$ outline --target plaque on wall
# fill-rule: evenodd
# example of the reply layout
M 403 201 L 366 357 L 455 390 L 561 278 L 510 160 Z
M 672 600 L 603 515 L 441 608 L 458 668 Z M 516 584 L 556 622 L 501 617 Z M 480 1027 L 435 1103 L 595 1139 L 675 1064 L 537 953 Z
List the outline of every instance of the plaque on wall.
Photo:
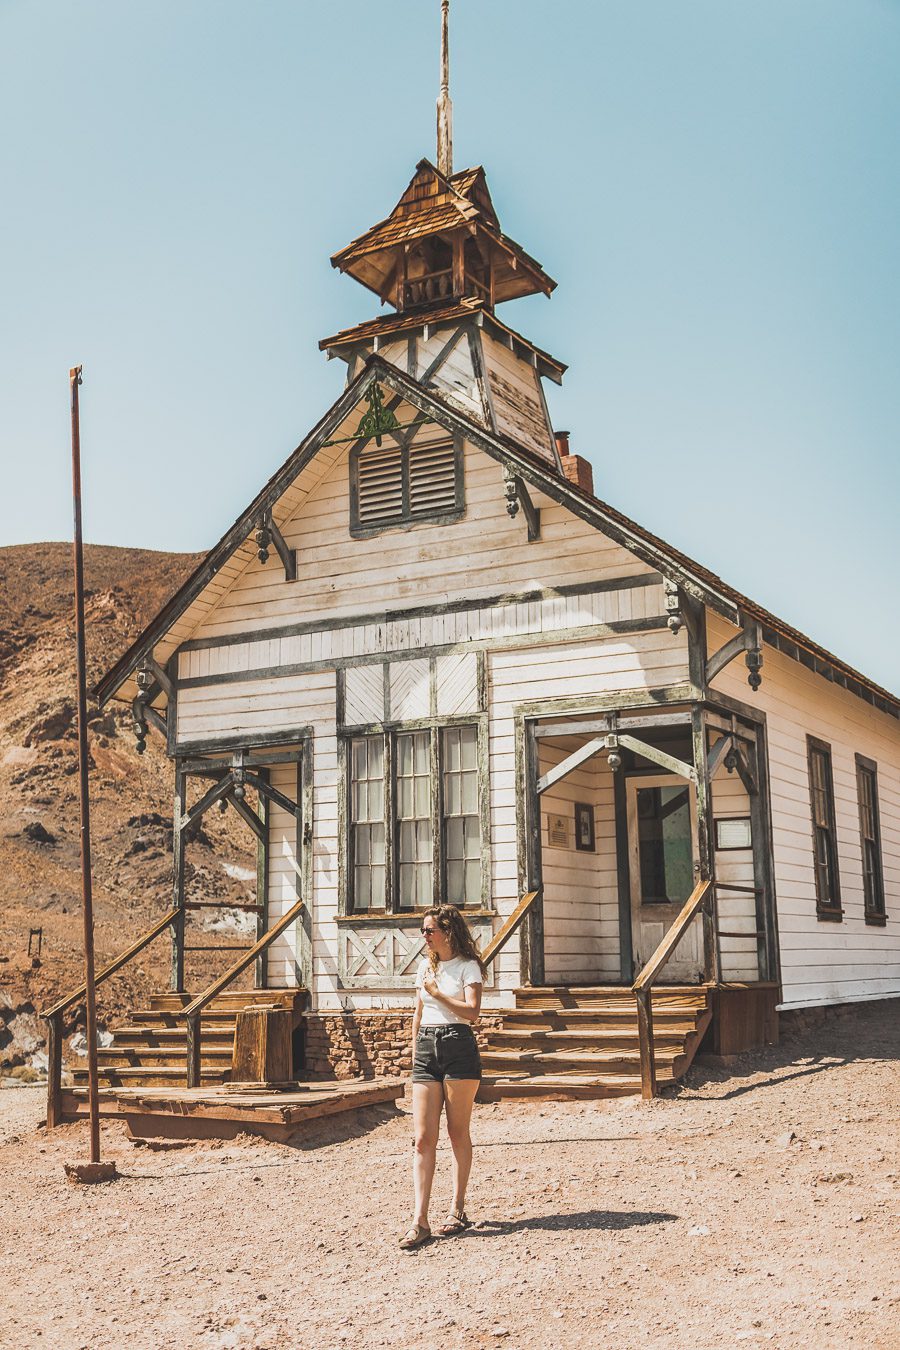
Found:
M 574 806 L 575 846 L 578 851 L 596 852 L 594 810 L 592 804 L 575 802 Z
M 566 815 L 555 813 L 547 813 L 547 842 L 549 847 L 566 849 L 571 848 L 570 829 L 570 822 Z
M 732 850 L 747 849 L 752 848 L 751 817 L 736 817 L 732 818 L 716 818 L 716 850 Z

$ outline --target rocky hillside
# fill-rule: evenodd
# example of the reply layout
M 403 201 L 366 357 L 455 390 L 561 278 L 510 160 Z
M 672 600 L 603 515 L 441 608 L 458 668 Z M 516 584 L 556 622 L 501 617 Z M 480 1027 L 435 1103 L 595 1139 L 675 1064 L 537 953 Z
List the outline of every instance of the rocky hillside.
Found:
M 35 1010 L 77 987 L 83 978 L 81 893 L 71 546 L 43 543 L 0 549 L 0 1066 L 27 1063 L 45 1036 Z M 145 755 L 136 755 L 129 708 L 114 704 L 89 713 L 95 926 L 98 966 L 126 948 L 169 906 L 171 894 L 172 771 L 159 737 L 151 731 Z M 88 545 L 85 551 L 86 617 L 89 682 L 95 681 L 134 639 L 197 563 L 197 556 Z M 193 893 L 232 902 L 247 899 L 255 879 L 255 850 L 237 816 L 210 812 L 188 850 L 189 885 Z M 112 1024 L 150 988 L 167 988 L 170 948 L 164 936 L 103 988 L 100 1005 L 101 1023 Z M 228 909 L 205 911 L 209 942 L 234 940 L 242 919 Z M 223 968 L 223 959 L 205 954 L 187 974 L 195 986 Z M 29 931 L 41 928 L 41 956 L 28 953 Z M 77 1008 L 69 1026 L 73 1029 L 83 1012 Z

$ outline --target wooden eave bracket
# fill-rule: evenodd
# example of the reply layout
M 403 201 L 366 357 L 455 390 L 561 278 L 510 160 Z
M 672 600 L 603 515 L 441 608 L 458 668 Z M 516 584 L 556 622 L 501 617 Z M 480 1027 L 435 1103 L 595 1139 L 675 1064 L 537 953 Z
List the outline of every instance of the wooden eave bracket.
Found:
M 279 528 L 274 520 L 271 509 L 267 509 L 264 514 L 255 534 L 258 560 L 264 565 L 268 561 L 270 544 L 274 545 L 284 567 L 286 581 L 295 581 L 297 577 L 297 551 L 288 546 Z
M 691 638 L 695 643 L 698 639 L 700 630 L 699 602 L 676 580 L 664 576 L 663 580 L 664 602 L 667 618 L 667 625 L 674 636 L 678 635 L 682 627 L 687 628 Z
M 512 471 L 508 466 L 504 466 L 503 473 L 507 512 L 513 519 L 518 513 L 521 507 L 527 524 L 527 536 L 529 543 L 539 539 L 541 531 L 541 510 L 535 506 L 527 487 L 521 478 Z
M 748 671 L 748 683 L 755 692 L 762 682 L 759 672 L 763 664 L 762 631 L 760 623 L 754 620 L 744 620 L 740 632 L 726 643 L 707 660 L 705 674 L 705 678 L 707 685 L 737 656 L 744 652 Z
M 146 748 L 148 727 L 152 726 L 166 741 L 168 734 L 167 716 L 152 706 L 152 700 L 163 691 L 161 682 L 149 676 L 146 665 L 138 674 L 138 683 L 141 691 L 132 701 L 133 730 L 136 738 L 137 754 L 143 754 Z M 171 696 L 172 686 L 166 675 L 167 693 Z M 158 666 L 159 674 L 165 674 Z

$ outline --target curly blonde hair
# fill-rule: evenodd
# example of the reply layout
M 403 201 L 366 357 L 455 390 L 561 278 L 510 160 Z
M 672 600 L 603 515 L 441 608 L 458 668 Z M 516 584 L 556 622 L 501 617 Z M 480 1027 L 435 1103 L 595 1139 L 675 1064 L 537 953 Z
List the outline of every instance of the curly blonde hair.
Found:
M 470 930 L 460 910 L 453 904 L 445 904 L 427 910 L 422 918 L 432 917 L 449 940 L 453 956 L 476 961 L 483 977 L 487 975 L 487 969 L 481 957 Z M 439 964 L 439 958 L 433 949 L 428 955 L 433 971 L 436 972 Z

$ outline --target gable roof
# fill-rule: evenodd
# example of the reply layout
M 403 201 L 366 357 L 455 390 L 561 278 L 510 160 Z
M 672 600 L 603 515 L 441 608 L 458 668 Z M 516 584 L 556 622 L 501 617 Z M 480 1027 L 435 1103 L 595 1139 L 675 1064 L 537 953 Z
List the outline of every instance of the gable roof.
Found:
M 248 562 L 255 552 L 254 534 L 264 512 L 271 509 L 281 524 L 290 511 L 278 515 L 278 505 L 350 418 L 371 385 L 376 382 L 522 477 L 524 481 L 599 530 L 736 625 L 744 615 L 762 624 L 764 640 L 895 717 L 900 717 L 900 700 L 733 588 L 716 575 L 606 503 L 561 477 L 546 460 L 506 437 L 490 431 L 450 406 L 444 399 L 377 355 L 370 356 L 358 377 L 346 389 L 134 643 L 96 685 L 95 692 L 102 704 L 112 697 L 177 624 L 183 635 L 168 640 L 161 665 L 204 616 L 199 611 L 191 618 L 206 589 L 241 549 Z

